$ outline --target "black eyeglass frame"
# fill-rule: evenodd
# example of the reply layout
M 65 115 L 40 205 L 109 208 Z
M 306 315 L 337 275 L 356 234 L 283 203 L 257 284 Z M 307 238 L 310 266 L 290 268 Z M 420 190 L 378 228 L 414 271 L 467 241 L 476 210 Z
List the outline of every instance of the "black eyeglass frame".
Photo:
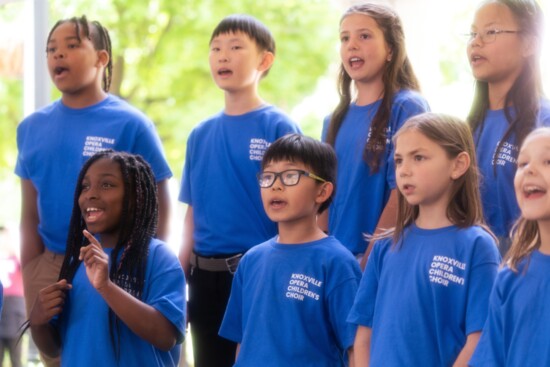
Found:
M 297 185 L 300 181 L 300 177 L 303 176 L 309 177 L 313 179 L 323 183 L 327 182 L 326 180 L 310 172 L 304 170 L 296 169 L 290 169 L 279 172 L 264 171 L 257 174 L 258 183 L 261 188 L 268 188 L 272 187 L 276 180 L 280 178 L 281 183 L 285 186 L 293 186 Z M 298 178 L 295 183 L 291 184 L 286 183 L 283 175 L 289 172 L 294 172 L 298 173 Z M 272 182 L 268 185 L 262 186 L 261 182 L 264 174 L 272 174 L 273 178 Z

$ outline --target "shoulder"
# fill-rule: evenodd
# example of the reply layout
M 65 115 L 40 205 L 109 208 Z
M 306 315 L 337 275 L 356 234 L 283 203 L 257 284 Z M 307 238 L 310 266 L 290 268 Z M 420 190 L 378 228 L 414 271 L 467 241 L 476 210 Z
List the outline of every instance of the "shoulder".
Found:
M 37 123 L 43 122 L 46 119 L 56 110 L 57 106 L 61 103 L 59 99 L 42 108 L 32 113 L 23 119 L 19 125 L 19 127 L 23 127 Z
M 473 253 L 473 257 L 476 263 L 492 262 L 493 263 L 499 264 L 501 259 L 496 242 L 492 235 L 485 229 L 479 226 L 472 226 L 466 228 L 458 229 L 459 238 L 460 242 L 460 246 L 464 246 L 469 247 L 469 250 Z
M 174 251 L 164 242 L 156 238 L 152 238 L 149 244 L 149 252 L 148 256 L 149 262 L 153 263 L 155 267 L 160 266 L 166 266 L 164 267 L 173 266 L 177 267 L 180 265 L 177 257 Z
M 251 112 L 251 113 L 255 119 L 258 119 L 275 126 L 280 127 L 286 127 L 294 130 L 297 129 L 297 123 L 292 120 L 286 113 L 277 107 L 272 105 L 268 105 L 256 110 Z
M 425 111 L 429 110 L 429 105 L 427 101 L 419 92 L 411 90 L 404 89 L 398 91 L 395 95 L 393 99 L 393 103 L 394 107 L 400 107 L 405 108 L 425 110 Z
M 125 117 L 135 121 L 142 122 L 148 124 L 152 124 L 151 120 L 141 111 L 126 101 L 117 96 L 109 94 L 104 104 L 100 105 L 102 109 L 114 117 Z

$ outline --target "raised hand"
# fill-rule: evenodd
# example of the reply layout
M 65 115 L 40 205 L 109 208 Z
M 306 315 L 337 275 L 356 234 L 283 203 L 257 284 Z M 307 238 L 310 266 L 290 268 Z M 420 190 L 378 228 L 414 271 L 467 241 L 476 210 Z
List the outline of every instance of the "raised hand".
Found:
M 47 324 L 54 316 L 60 314 L 63 308 L 66 296 L 66 291 L 72 288 L 72 285 L 67 283 L 66 279 L 63 279 L 47 287 L 40 290 L 31 310 L 29 318 L 29 322 L 30 326 L 38 326 Z
M 92 234 L 84 229 L 83 234 L 90 241 L 89 245 L 81 248 L 79 258 L 85 266 L 87 276 L 90 282 L 95 289 L 100 290 L 109 284 L 108 262 L 108 256 L 103 250 L 102 246 Z

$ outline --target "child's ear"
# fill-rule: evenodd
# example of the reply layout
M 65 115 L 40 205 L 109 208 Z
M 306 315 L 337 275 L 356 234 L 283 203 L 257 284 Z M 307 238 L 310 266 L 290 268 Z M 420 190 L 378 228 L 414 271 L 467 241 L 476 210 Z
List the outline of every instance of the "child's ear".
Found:
M 273 64 L 275 57 L 273 53 L 268 51 L 264 51 L 263 54 L 261 62 L 258 68 L 258 70 L 262 72 L 262 73 L 270 69 L 270 68 Z
M 527 58 L 540 51 L 539 49 L 540 47 L 540 40 L 538 37 L 529 35 L 531 36 L 528 36 L 523 39 L 522 54 L 523 57 Z
M 458 155 L 454 160 L 452 169 L 451 174 L 451 180 L 455 180 L 461 177 L 468 169 L 470 167 L 471 161 L 469 154 L 466 152 L 462 152 L 458 154 Z
M 316 200 L 316 203 L 321 204 L 330 198 L 333 192 L 334 188 L 333 184 L 330 182 L 326 182 L 322 184 L 321 183 Z
M 103 67 L 106 67 L 108 64 L 110 60 L 110 58 L 108 52 L 105 50 L 99 50 L 98 52 L 97 50 L 98 60 L 98 64 Z

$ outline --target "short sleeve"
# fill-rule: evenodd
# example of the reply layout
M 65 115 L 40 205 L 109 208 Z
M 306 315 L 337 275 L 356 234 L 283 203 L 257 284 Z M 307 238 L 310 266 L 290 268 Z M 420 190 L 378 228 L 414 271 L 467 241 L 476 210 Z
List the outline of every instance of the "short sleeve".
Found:
M 155 176 L 157 183 L 171 177 L 172 173 L 166 160 L 162 144 L 154 125 L 148 118 L 144 123 L 144 127 L 136 137 L 136 141 L 134 145 L 134 149 L 132 153 L 141 155 L 150 165 Z
M 179 201 L 193 206 L 192 199 L 191 174 L 193 153 L 194 139 L 195 133 L 196 132 L 192 131 L 188 139 L 186 147 L 186 152 L 180 191 L 179 196 Z
M 497 281 L 490 295 L 488 316 L 479 341 L 475 351 L 469 363 L 469 366 L 476 367 L 496 367 L 505 365 L 505 359 L 503 331 L 502 295 Z
M 476 239 L 472 268 L 469 275 L 469 281 L 467 307 L 466 314 L 466 325 L 465 330 L 467 334 L 481 330 L 487 318 L 489 299 L 497 274 L 500 261 L 500 257 L 495 242 L 488 234 L 485 233 Z
M 376 242 L 370 255 L 360 283 L 354 303 L 347 318 L 347 322 L 358 325 L 372 327 L 373 318 L 380 276 L 379 262 L 380 262 L 382 243 Z
M 183 341 L 185 330 L 186 303 L 185 298 L 185 275 L 177 258 L 165 244 L 154 247 L 154 252 L 148 256 L 153 256 L 152 262 L 149 263 L 151 275 L 150 280 L 144 300 L 148 304 L 156 309 L 174 325 L 178 331 L 178 344 Z

